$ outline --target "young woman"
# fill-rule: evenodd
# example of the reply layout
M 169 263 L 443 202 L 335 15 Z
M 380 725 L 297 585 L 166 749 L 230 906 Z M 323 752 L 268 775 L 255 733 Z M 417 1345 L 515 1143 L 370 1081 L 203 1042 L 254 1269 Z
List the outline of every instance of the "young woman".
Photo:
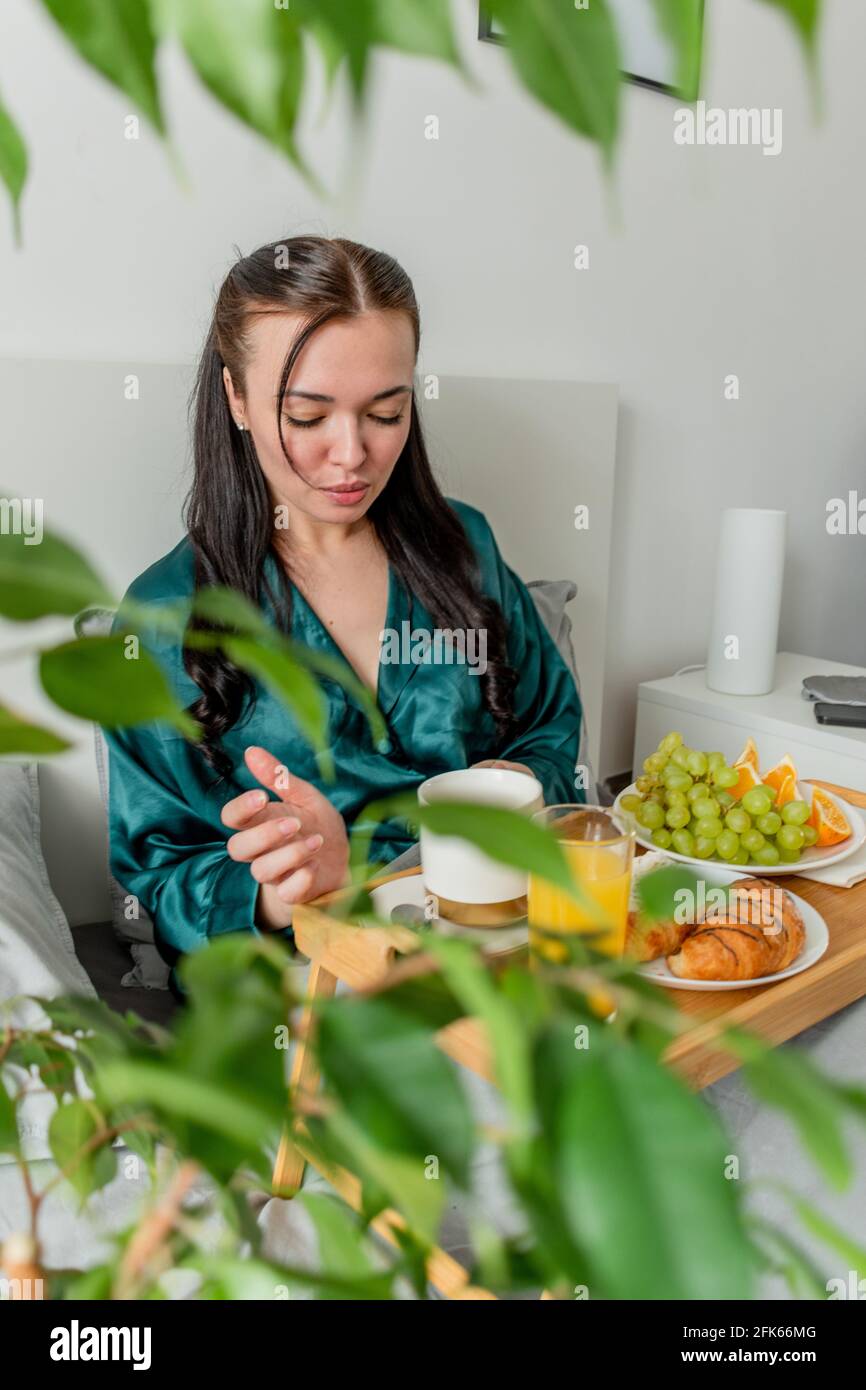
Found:
M 374 695 L 389 730 L 386 741 L 375 747 L 363 707 L 332 680 L 323 680 L 336 781 L 324 781 L 310 746 L 284 705 L 218 653 L 147 637 L 180 700 L 205 729 L 198 745 L 161 723 L 105 732 L 110 752 L 111 871 L 153 919 L 158 947 L 170 963 L 224 931 L 290 931 L 292 907 L 346 882 L 348 830 L 371 799 L 414 788 L 436 772 L 493 762 L 535 773 L 550 803 L 584 798 L 574 785 L 581 721 L 580 695 L 525 586 L 503 560 L 485 516 L 473 506 L 443 496 L 430 470 L 412 385 L 420 338 L 419 311 L 409 277 L 389 255 L 346 240 L 303 236 L 265 246 L 234 264 L 219 292 L 194 392 L 194 480 L 185 511 L 186 537 L 133 582 L 127 593 L 141 602 L 171 602 L 211 583 L 236 588 L 293 638 L 342 659 Z M 461 633 L 476 663 L 412 660 L 400 635 L 435 630 Z M 404 824 L 381 825 L 371 844 L 377 858 L 388 861 L 412 844 Z M 385 634 L 396 634 L 400 661 L 385 660 Z

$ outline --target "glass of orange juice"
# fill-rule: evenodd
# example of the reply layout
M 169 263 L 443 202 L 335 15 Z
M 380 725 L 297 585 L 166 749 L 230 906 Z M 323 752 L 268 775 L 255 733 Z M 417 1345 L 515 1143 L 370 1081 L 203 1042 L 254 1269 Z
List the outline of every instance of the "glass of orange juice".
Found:
M 614 958 L 622 956 L 625 942 L 636 831 L 617 819 L 609 808 L 580 804 L 561 804 L 544 807 L 532 818 L 557 835 L 576 882 L 589 901 L 584 906 L 558 887 L 530 872 L 528 883 L 529 956 L 559 964 L 570 956 L 565 943 L 556 941 L 556 935 L 586 934 L 588 946 Z

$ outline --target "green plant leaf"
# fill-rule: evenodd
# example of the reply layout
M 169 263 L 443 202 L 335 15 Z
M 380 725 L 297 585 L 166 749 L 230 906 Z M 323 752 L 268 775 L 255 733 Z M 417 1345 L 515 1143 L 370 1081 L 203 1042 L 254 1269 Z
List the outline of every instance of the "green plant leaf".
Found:
M 473 803 L 442 801 L 422 806 L 415 793 L 400 793 L 366 804 L 353 825 L 351 839 L 351 861 L 356 868 L 368 861 L 368 851 L 374 828 L 390 817 L 425 826 L 436 835 L 462 837 L 497 861 L 534 873 L 560 888 L 578 901 L 586 898 L 574 879 L 560 842 L 550 830 L 534 822 L 526 815 L 506 808 L 477 805 Z
M 296 1200 L 307 1210 L 313 1222 L 318 1240 L 318 1263 L 328 1276 L 349 1281 L 370 1279 L 377 1272 L 370 1255 L 365 1247 L 363 1223 L 358 1214 L 342 1200 L 327 1193 L 300 1191 Z M 324 1298 L 341 1298 L 340 1292 L 326 1286 L 320 1296 Z M 383 1278 L 386 1290 L 390 1283 L 390 1276 L 386 1274 Z M 383 1295 L 386 1299 L 391 1295 L 387 1292 Z
M 110 1300 L 114 1276 L 114 1262 L 94 1267 L 86 1271 L 74 1270 L 51 1270 L 49 1280 L 50 1295 L 53 1300 L 74 1301 L 105 1301 Z
M 11 199 L 13 216 L 13 230 L 16 243 L 20 246 L 21 240 L 20 209 L 20 200 L 28 174 L 28 157 L 24 140 L 7 109 L 0 100 L 0 177 L 8 190 Z
M 388 1193 L 391 1205 L 404 1216 L 409 1225 L 423 1241 L 432 1242 L 436 1237 L 445 1199 L 446 1183 L 426 1178 L 423 1165 L 415 1158 L 387 1151 L 372 1143 L 361 1128 L 345 1110 L 330 1113 L 325 1122 L 310 1121 L 312 1143 L 332 1161 L 342 1164 L 365 1181 Z
M 604 0 L 592 0 L 588 9 L 577 10 L 572 0 L 485 0 L 486 7 L 494 14 L 507 34 L 506 50 L 520 78 L 531 94 L 575 131 L 597 142 L 609 166 L 618 134 L 621 84 L 619 46 L 615 26 Z
M 793 23 L 809 51 L 813 49 L 817 36 L 821 10 L 821 0 L 762 0 L 762 2 L 783 11 Z
M 224 637 L 220 643 L 231 661 L 260 680 L 270 691 L 285 702 L 318 756 L 319 764 L 324 776 L 333 781 L 335 776 L 332 750 L 326 746 L 328 722 L 326 702 L 321 688 L 305 668 L 297 663 L 284 651 L 246 638 Z
M 834 1091 L 842 1103 L 851 1110 L 854 1115 L 861 1120 L 866 1120 L 866 1088 L 845 1083 L 835 1083 Z
M 31 1034 L 17 1037 L 13 1040 L 6 1055 L 9 1061 L 28 1069 L 34 1066 L 40 1070 L 51 1063 L 51 1054 L 36 1035 Z
M 240 930 L 213 938 L 206 949 L 186 955 L 180 966 L 181 980 L 188 993 L 189 1005 L 174 1025 L 174 1045 L 166 1055 L 168 1065 L 185 1076 L 234 1091 L 241 1081 L 246 1102 L 256 1104 L 269 1116 L 287 1115 L 286 1051 L 278 1045 L 294 1001 L 284 987 L 288 955 L 284 941 L 269 941 Z M 224 1027 L 224 1019 L 231 1018 L 231 1028 Z
M 17 1123 L 15 1102 L 6 1089 L 3 1079 L 2 1069 L 0 1069 L 0 1153 L 8 1153 L 17 1154 L 19 1150 L 19 1133 Z
M 260 680 L 270 680 L 275 694 L 286 701 L 302 723 L 313 746 L 321 748 L 326 730 L 326 707 L 321 693 L 309 673 L 331 680 L 355 698 L 368 720 L 374 742 L 385 737 L 388 730 L 371 693 L 346 662 L 327 653 L 285 637 L 265 619 L 263 612 L 237 591 L 223 586 L 209 586 L 197 591 L 192 604 L 195 613 L 213 623 L 236 629 L 244 638 L 256 639 L 253 644 L 247 642 L 237 649 L 236 663 Z M 204 637 L 208 645 L 223 641 L 219 635 L 193 632 L 186 635 L 187 645 L 195 645 Z
M 572 1027 L 559 1019 L 540 1035 L 533 1058 L 540 1131 L 537 1141 L 542 1167 L 550 1171 L 561 1219 L 592 1264 L 591 1296 L 619 1299 L 710 1299 L 749 1298 L 751 1279 L 751 1250 L 738 1208 L 736 1184 L 724 1176 L 728 1141 L 712 1112 L 670 1072 L 633 1047 L 594 1030 L 587 1049 L 576 1048 Z
M 817 59 L 817 42 L 821 12 L 821 0 L 763 0 L 764 3 L 782 11 L 794 25 L 802 43 L 807 62 L 807 68 L 810 81 L 813 111 L 815 119 L 820 119 L 824 102 L 821 79 Z
M 72 1164 L 67 1179 L 82 1199 L 109 1183 L 116 1173 L 116 1158 L 109 1139 L 100 1147 L 82 1154 L 83 1147 L 106 1125 L 92 1101 L 74 1100 L 56 1107 L 49 1122 L 48 1139 L 52 1155 L 61 1170 Z
M 783 1277 L 793 1297 L 804 1297 L 815 1300 L 825 1300 L 827 1292 L 825 1279 L 808 1254 L 782 1230 L 767 1221 L 750 1215 L 747 1220 L 754 1242 L 758 1249 L 764 1266 Z
M 387 738 L 387 727 L 370 689 L 358 678 L 345 660 L 320 649 L 311 647 L 291 639 L 281 639 L 289 655 L 299 664 L 308 668 L 322 678 L 331 680 L 353 697 L 361 710 L 366 715 L 371 731 L 372 740 L 376 743 Z
M 468 1182 L 473 1140 L 473 1124 L 466 1097 L 450 1061 L 437 1046 L 433 1032 L 387 996 L 333 1000 L 317 1012 L 317 1050 L 329 1085 L 335 1090 L 347 1112 L 375 1144 L 389 1152 L 413 1158 L 421 1171 L 430 1155 L 465 1188 Z
M 328 24 L 309 18 L 305 25 L 318 47 L 324 67 L 324 82 L 325 90 L 319 120 L 319 124 L 323 122 L 332 103 L 337 76 L 345 55 L 343 46 L 338 36 Z
M 37 543 L 30 545 L 21 530 L 4 527 L 0 539 L 0 616 L 16 621 L 30 621 L 45 616 L 74 616 L 80 609 L 90 605 L 111 606 L 114 600 L 86 559 L 70 544 L 58 536 L 45 531 Z M 19 499 L 10 499 L 8 494 L 0 501 L 9 511 Z
M 202 1282 L 195 1294 L 196 1300 L 204 1299 L 234 1301 L 243 1300 L 278 1301 L 277 1290 L 284 1287 L 291 1299 L 295 1290 L 311 1290 L 321 1299 L 364 1300 L 387 1300 L 391 1298 L 392 1275 L 387 1271 L 354 1278 L 343 1278 L 330 1271 L 320 1272 L 292 1266 L 279 1266 L 245 1256 L 211 1254 L 195 1251 L 178 1261 L 178 1268 L 195 1270 L 202 1275 Z
M 16 754 L 47 755 L 65 751 L 72 746 L 67 740 L 42 727 L 22 718 L 6 707 L 0 706 L 0 755 Z
M 645 873 L 637 882 L 637 895 L 643 914 L 654 919 L 664 919 L 673 917 L 678 906 L 676 894 L 685 891 L 695 895 L 698 881 L 693 871 L 676 865 L 671 865 Z
M 514 1129 L 513 1141 L 515 1162 L 532 1121 L 533 1111 L 530 1054 L 530 1034 L 519 1009 L 499 987 L 471 943 L 432 934 L 425 942 L 425 948 L 438 962 L 445 978 L 467 1015 L 479 1018 L 484 1024 L 490 1039 L 497 1081 L 507 1104 Z
M 696 100 L 698 94 L 703 34 L 703 0 L 652 0 L 660 30 L 673 47 L 677 65 L 677 74 L 674 85 L 681 99 L 688 101 Z
M 462 68 L 463 64 L 454 31 L 450 0 L 374 0 L 371 29 L 373 40 L 377 43 L 412 55 L 436 58 Z
M 270 640 L 274 635 L 274 630 L 265 618 L 263 612 L 239 591 L 226 586 L 212 585 L 196 590 L 191 603 L 191 609 L 198 616 L 215 624 L 221 624 L 244 635 Z
M 165 21 L 178 37 L 198 77 L 222 105 L 286 156 L 321 197 L 327 192 L 303 157 L 294 138 L 304 88 L 305 62 L 297 0 L 285 8 L 255 0 L 164 0 Z
M 170 1115 L 174 1115 L 224 1136 L 248 1148 L 264 1143 L 272 1136 L 274 1123 L 283 1117 L 276 1096 L 268 1114 L 262 1107 L 259 1098 L 251 1102 L 244 1093 L 242 1078 L 236 1078 L 232 1089 L 224 1083 L 212 1082 L 174 1070 L 166 1059 L 155 1061 L 126 1059 L 107 1063 L 102 1067 L 99 1080 L 103 1092 L 116 1103 L 131 1102 L 154 1106 Z
M 330 30 L 332 46 L 338 44 L 347 63 L 355 112 L 359 114 L 366 100 L 370 53 L 377 40 L 379 21 L 377 13 L 378 0 L 352 0 L 351 5 L 342 0 L 292 0 L 292 9 L 302 24 L 309 25 L 319 31 L 323 28 Z M 332 55 L 328 60 L 334 64 Z
M 82 58 L 128 96 L 161 134 L 165 132 L 156 75 L 156 39 L 148 0 L 41 0 L 44 7 Z
M 811 1203 L 785 1184 L 780 1183 L 771 1184 L 783 1192 L 808 1231 L 839 1255 L 849 1268 L 859 1271 L 861 1277 L 866 1277 L 866 1246 L 855 1240 L 845 1231 L 841 1230 L 834 1222 Z
M 33 996 L 55 1029 L 67 1035 L 76 1035 L 76 1046 L 80 1047 L 82 1040 L 77 1034 L 87 1031 L 98 1037 L 102 1053 L 124 1054 L 144 1051 L 145 1045 L 135 1033 L 135 1027 L 142 1021 L 129 1012 L 125 1019 L 103 1000 L 74 995 L 47 998 Z
M 844 1099 L 837 1094 L 833 1085 L 815 1066 L 808 1055 L 799 1049 L 788 1047 L 769 1048 L 759 1040 L 730 1029 L 723 1040 L 742 1060 L 743 1076 L 755 1094 L 767 1104 L 784 1112 L 798 1131 L 801 1141 L 832 1186 L 838 1190 L 847 1188 L 853 1176 L 853 1164 L 843 1133 Z
M 135 659 L 126 659 L 124 636 L 115 635 L 75 639 L 41 653 L 39 665 L 41 683 L 46 693 L 61 708 L 79 717 L 110 727 L 123 727 L 162 720 L 177 728 L 188 738 L 195 738 L 200 731 L 196 721 L 182 709 L 172 693 L 162 669 L 145 647 L 141 646 Z

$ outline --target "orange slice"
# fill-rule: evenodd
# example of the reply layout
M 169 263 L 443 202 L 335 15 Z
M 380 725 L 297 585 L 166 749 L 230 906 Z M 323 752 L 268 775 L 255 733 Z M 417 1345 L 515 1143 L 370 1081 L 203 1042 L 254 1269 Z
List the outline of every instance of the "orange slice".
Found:
M 738 767 L 749 764 L 757 775 L 759 772 L 759 764 L 758 751 L 753 738 L 749 737 L 742 752 L 731 766 Z M 759 775 L 757 780 L 761 780 Z
M 808 822 L 817 830 L 816 846 L 825 846 L 839 843 L 852 834 L 850 824 L 839 806 L 820 788 L 814 788 L 812 798 L 812 811 Z
M 806 800 L 800 794 L 795 774 L 789 771 L 781 780 L 776 788 L 777 795 L 773 808 L 777 810 L 782 806 L 793 800 Z
M 763 782 L 778 791 L 789 774 L 797 781 L 797 769 L 790 754 L 785 754 L 778 764 L 764 775 Z
M 761 778 L 757 770 L 750 762 L 738 763 L 733 765 L 739 774 L 739 781 L 729 789 L 731 794 L 736 800 L 741 799 L 744 794 L 754 787 L 761 785 Z

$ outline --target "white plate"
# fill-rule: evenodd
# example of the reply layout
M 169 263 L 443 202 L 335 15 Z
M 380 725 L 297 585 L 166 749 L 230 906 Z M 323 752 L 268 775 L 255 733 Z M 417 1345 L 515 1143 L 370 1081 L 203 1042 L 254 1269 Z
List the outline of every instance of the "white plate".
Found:
M 856 852 L 866 840 L 866 820 L 857 808 L 828 792 L 827 796 L 844 812 L 852 831 L 850 836 L 838 845 L 819 848 L 811 847 L 804 852 L 797 863 L 768 866 L 753 864 L 733 866 L 715 857 L 705 861 L 693 856 L 684 856 L 671 849 L 664 849 L 664 855 L 674 861 L 693 864 L 700 867 L 709 866 L 724 868 L 734 867 L 740 876 L 751 875 L 766 876 L 805 873 L 841 861 Z M 657 849 L 647 831 L 638 824 L 633 814 L 622 809 L 621 797 L 637 792 L 634 782 L 624 789 L 617 797 L 612 809 L 636 829 L 636 842 L 652 850 Z M 814 788 L 801 782 L 800 786 L 810 806 Z
M 798 895 L 787 890 L 802 917 L 805 930 L 805 941 L 802 950 L 790 967 L 774 974 L 745 981 L 690 980 L 677 977 L 670 970 L 664 957 L 638 966 L 639 973 L 656 984 L 670 988 L 697 991 L 734 990 L 749 989 L 777 982 L 806 970 L 824 955 L 829 943 L 829 932 L 825 921 L 815 908 Z M 764 877 L 754 865 L 754 873 L 749 866 L 730 867 L 698 860 L 703 872 L 696 877 L 708 886 L 724 885 L 745 877 Z M 647 855 L 635 861 L 636 865 L 647 863 L 647 870 L 653 867 L 661 867 L 681 856 L 671 856 L 668 851 L 654 851 L 653 856 Z
M 487 929 L 466 926 L 441 920 L 437 930 L 440 934 L 461 937 L 483 946 L 488 953 L 498 954 L 517 950 L 528 945 L 528 922 L 525 918 L 513 926 Z M 386 920 L 390 920 L 392 908 L 407 903 L 422 908 L 426 905 L 421 871 L 414 874 L 392 880 L 373 889 L 370 895 L 377 914 Z

